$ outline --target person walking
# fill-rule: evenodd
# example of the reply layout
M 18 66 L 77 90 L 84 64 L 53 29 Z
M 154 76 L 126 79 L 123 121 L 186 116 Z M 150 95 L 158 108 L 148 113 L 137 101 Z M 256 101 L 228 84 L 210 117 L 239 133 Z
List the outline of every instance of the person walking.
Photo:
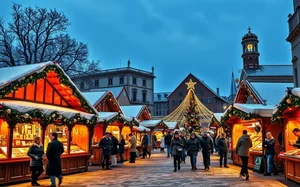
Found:
M 157 138 L 155 134 L 153 134 L 152 137 L 153 144 L 153 148 L 151 149 L 157 149 Z
M 30 169 L 32 177 L 31 184 L 33 186 L 40 186 L 40 185 L 37 181 L 39 176 L 43 173 L 44 170 L 43 167 L 44 149 L 42 144 L 41 143 L 40 137 L 35 137 L 33 143 L 29 149 L 27 153 L 27 154 L 30 158 Z
M 99 143 L 99 146 L 102 150 L 102 160 L 101 158 L 102 168 L 104 170 L 111 170 L 111 168 L 109 168 L 109 161 L 111 153 L 112 146 L 112 142 L 109 136 L 109 134 L 107 131 L 104 136 Z
M 241 179 L 244 175 L 246 178 L 244 179 L 249 180 L 248 164 L 249 154 L 250 156 L 249 150 L 252 146 L 252 140 L 251 140 L 249 135 L 247 134 L 247 130 L 243 130 L 243 134 L 238 140 L 237 146 L 236 147 L 236 151 L 240 157 L 242 161 L 242 167 L 240 173 L 240 177 Z
M 125 149 L 124 148 L 126 144 L 124 137 L 124 136 L 122 133 L 120 137 L 119 148 L 120 162 L 120 164 L 123 164 L 124 162 L 124 155 Z
M 129 163 L 135 163 L 136 155 L 136 147 L 137 143 L 136 138 L 131 132 L 129 135 L 130 139 L 129 141 L 130 145 L 129 148 L 130 155 L 130 159 Z
M 165 138 L 164 137 L 166 147 L 167 149 L 167 157 L 170 157 L 171 155 L 171 147 L 170 147 L 172 139 L 172 136 L 170 131 L 168 131 L 168 132 Z
M 160 152 L 164 152 L 165 142 L 165 135 L 163 134 L 161 138 L 160 148 Z
M 224 133 L 222 133 L 220 138 L 217 141 L 217 147 L 216 145 L 220 158 L 220 167 L 222 167 L 222 162 L 224 158 L 224 167 L 227 168 L 228 168 L 227 163 L 227 155 L 229 147 L 229 142 L 227 138 L 226 140 L 226 134 Z
M 111 155 L 112 155 L 111 162 L 111 167 L 117 167 L 117 160 L 116 156 L 118 153 L 118 145 L 119 143 L 117 138 L 111 133 L 109 134 L 112 142 L 112 146 Z
M 196 168 L 197 162 L 197 155 L 201 148 L 199 140 L 196 138 L 195 133 L 192 133 L 189 140 L 187 142 L 187 152 L 189 157 L 190 155 L 190 160 L 192 169 L 190 170 L 197 170 L 197 166 Z
M 50 135 L 50 139 L 51 141 L 48 145 L 46 153 L 46 156 L 48 160 L 47 165 L 46 171 L 46 175 L 50 176 L 51 184 L 51 186 L 49 187 L 55 187 L 56 185 L 56 178 L 60 179 L 59 180 L 59 187 L 62 183 L 62 178 L 63 180 L 62 173 L 61 158 L 61 154 L 63 154 L 64 150 L 63 144 L 57 139 L 57 134 L 56 132 L 52 132 Z
M 185 136 L 185 134 L 186 133 L 182 132 L 180 134 L 180 139 L 182 140 L 183 144 L 183 150 L 181 156 L 181 163 L 182 161 L 185 165 L 186 161 L 185 163 L 186 155 L 186 150 L 187 144 L 187 140 Z
M 174 172 L 178 171 L 177 170 L 177 169 L 180 170 L 180 161 L 181 153 L 183 150 L 183 143 L 179 136 L 179 133 L 176 131 L 172 140 L 171 141 L 171 147 L 173 159 L 174 165 Z
M 271 176 L 272 168 L 273 166 L 274 170 L 274 175 L 277 175 L 278 173 L 278 168 L 274 161 L 275 149 L 275 140 L 270 131 L 266 133 L 266 138 L 263 144 L 263 146 L 265 149 L 265 154 L 267 161 L 267 173 L 263 174 L 266 176 Z
M 144 135 L 142 139 L 142 145 L 143 151 L 143 155 L 142 159 L 146 159 L 145 158 L 147 155 L 148 154 L 150 158 L 151 155 L 149 151 L 148 150 L 148 146 L 149 144 L 148 143 L 149 141 L 147 133 L 144 133 Z
M 202 149 L 203 161 L 205 167 L 204 169 L 208 171 L 209 170 L 210 162 L 210 154 L 213 154 L 213 142 L 211 138 L 210 138 L 206 132 L 204 132 L 202 138 L 200 138 L 200 144 Z

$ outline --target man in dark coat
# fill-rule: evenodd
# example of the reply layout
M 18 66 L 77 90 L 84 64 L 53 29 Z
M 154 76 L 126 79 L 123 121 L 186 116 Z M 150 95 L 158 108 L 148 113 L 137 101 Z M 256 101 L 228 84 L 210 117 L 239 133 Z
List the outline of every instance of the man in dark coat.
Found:
M 227 168 L 228 168 L 227 163 L 227 155 L 229 147 L 229 142 L 227 138 L 226 140 L 226 134 L 224 133 L 222 133 L 221 136 L 222 137 L 217 140 L 217 146 L 220 157 L 220 167 L 222 167 L 222 162 L 224 157 L 224 167 Z
M 148 153 L 149 157 L 151 156 L 151 155 L 149 151 L 148 150 L 149 141 L 147 133 L 144 133 L 144 135 L 142 139 L 142 143 L 143 153 L 143 157 L 142 157 L 144 160 Z
M 119 144 L 118 140 L 115 136 L 114 137 L 112 133 L 109 134 L 112 142 L 112 151 L 111 149 L 112 160 L 111 167 L 116 167 L 117 165 L 117 160 L 116 156 L 118 153 L 118 144 Z
M 50 176 L 51 183 L 51 187 L 55 187 L 56 185 L 56 176 L 59 180 L 59 185 L 63 184 L 62 183 L 62 173 L 61 158 L 61 154 L 63 154 L 64 150 L 63 144 L 57 139 L 57 134 L 58 133 L 55 132 L 51 133 L 50 138 L 51 142 L 48 145 L 47 151 L 46 152 L 46 156 L 48 160 L 46 171 L 46 174 Z
M 170 157 L 171 153 L 171 149 L 170 145 L 171 145 L 172 136 L 170 131 L 168 131 L 168 133 L 165 137 L 165 144 L 167 148 L 167 157 Z
M 252 146 L 252 141 L 250 137 L 247 132 L 247 130 L 243 130 L 243 134 L 238 140 L 236 147 L 236 151 L 240 157 L 242 161 L 242 167 L 240 173 L 240 177 L 241 179 L 244 175 L 246 178 L 246 180 L 249 180 L 248 163 L 249 156 L 250 154 L 249 150 Z
M 205 131 L 202 138 L 200 138 L 200 142 L 202 149 L 203 161 L 205 168 L 205 170 L 209 170 L 210 160 L 210 154 L 213 154 L 213 144 L 212 137 L 211 139 Z
M 107 131 L 104 136 L 101 140 L 99 144 L 99 146 L 102 150 L 102 169 L 105 170 L 105 169 L 108 170 L 112 170 L 109 167 L 109 161 L 112 148 L 112 142 L 110 138 L 109 139 L 109 134 Z M 104 166 L 106 162 L 106 169 Z

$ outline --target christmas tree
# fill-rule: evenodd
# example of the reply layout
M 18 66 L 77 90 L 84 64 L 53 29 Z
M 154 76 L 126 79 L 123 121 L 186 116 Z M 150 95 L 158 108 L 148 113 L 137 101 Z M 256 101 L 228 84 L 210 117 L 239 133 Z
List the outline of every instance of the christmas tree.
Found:
M 182 102 L 174 111 L 164 118 L 162 120 L 174 122 L 175 121 L 182 127 L 187 131 L 191 132 L 196 131 L 200 131 L 201 127 L 201 125 L 210 123 L 213 113 L 203 105 L 195 94 L 194 89 L 195 91 L 195 86 L 196 82 L 193 82 L 190 78 L 190 81 L 186 83 L 188 92 L 185 98 Z
M 201 126 L 200 121 L 200 116 L 198 108 L 195 101 L 195 95 L 194 91 L 190 91 L 192 92 L 189 92 L 190 96 L 190 103 L 186 110 L 185 117 L 186 123 L 184 124 L 184 128 L 187 129 L 189 129 L 189 131 L 195 131 L 199 130 Z

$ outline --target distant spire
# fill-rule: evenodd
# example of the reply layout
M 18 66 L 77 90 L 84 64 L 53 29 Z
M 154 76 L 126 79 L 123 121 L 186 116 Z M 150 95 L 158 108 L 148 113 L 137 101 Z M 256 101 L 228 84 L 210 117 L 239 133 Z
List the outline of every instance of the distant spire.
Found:
M 231 84 L 230 94 L 231 96 L 236 95 L 237 91 L 237 87 L 235 81 L 234 74 L 232 70 Z
M 251 33 L 251 27 L 249 25 L 248 29 L 248 32 Z

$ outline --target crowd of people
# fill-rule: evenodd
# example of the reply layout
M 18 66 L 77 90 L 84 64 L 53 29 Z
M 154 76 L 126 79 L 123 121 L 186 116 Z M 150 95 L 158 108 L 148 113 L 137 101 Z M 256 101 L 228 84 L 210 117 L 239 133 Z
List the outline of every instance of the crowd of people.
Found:
M 173 132 L 169 131 L 161 137 L 160 152 L 163 152 L 166 147 L 167 157 L 173 157 L 174 172 L 179 172 L 181 163 L 185 164 L 187 155 L 190 157 L 191 171 L 197 171 L 197 157 L 199 152 L 202 152 L 204 170 L 209 171 L 210 167 L 210 158 L 215 149 L 220 158 L 219 162 L 221 167 L 228 168 L 227 161 L 227 157 L 229 149 L 229 141 L 227 138 L 225 133 L 220 133 L 220 135 L 214 139 L 209 133 L 205 132 L 198 135 L 194 133 L 191 133 L 188 139 L 183 131 L 177 131 Z M 48 145 L 46 154 L 44 152 L 44 148 L 39 137 L 35 137 L 32 145 L 29 149 L 27 155 L 31 158 L 30 163 L 30 169 L 32 173 L 32 186 L 39 186 L 38 177 L 44 172 L 43 160 L 46 155 L 47 161 L 46 175 L 50 176 L 51 183 L 50 187 L 56 187 L 56 178 L 58 178 L 58 184 L 61 185 L 63 177 L 62 178 L 61 155 L 63 154 L 64 150 L 63 144 L 57 139 L 57 133 L 53 132 L 50 136 L 51 141 Z M 102 156 L 101 165 L 103 170 L 111 170 L 111 167 L 117 167 L 117 160 L 116 155 L 120 154 L 120 164 L 123 164 L 125 147 L 126 143 L 124 136 L 122 134 L 119 141 L 112 133 L 106 132 L 99 143 L 99 146 L 102 150 Z M 252 146 L 252 140 L 248 134 L 247 130 L 243 130 L 243 134 L 238 140 L 236 147 L 236 152 L 240 157 L 242 161 L 242 165 L 239 178 L 246 177 L 244 178 L 249 181 L 248 163 L 250 151 L 249 150 Z M 273 170 L 275 175 L 278 173 L 278 168 L 274 162 L 275 150 L 275 140 L 270 132 L 265 133 L 265 140 L 263 143 L 265 157 L 267 166 L 265 176 L 270 176 Z M 129 163 L 135 163 L 136 157 L 138 156 L 137 147 L 137 139 L 133 134 L 129 134 L 129 148 L 130 156 Z M 148 156 L 151 157 L 150 134 L 145 131 L 142 135 L 142 139 L 141 144 L 143 149 L 142 160 Z M 152 149 L 156 148 L 156 136 L 152 136 L 152 141 L 155 145 L 153 143 Z M 300 133 L 297 128 L 294 133 Z M 300 140 L 296 143 L 300 144 Z

